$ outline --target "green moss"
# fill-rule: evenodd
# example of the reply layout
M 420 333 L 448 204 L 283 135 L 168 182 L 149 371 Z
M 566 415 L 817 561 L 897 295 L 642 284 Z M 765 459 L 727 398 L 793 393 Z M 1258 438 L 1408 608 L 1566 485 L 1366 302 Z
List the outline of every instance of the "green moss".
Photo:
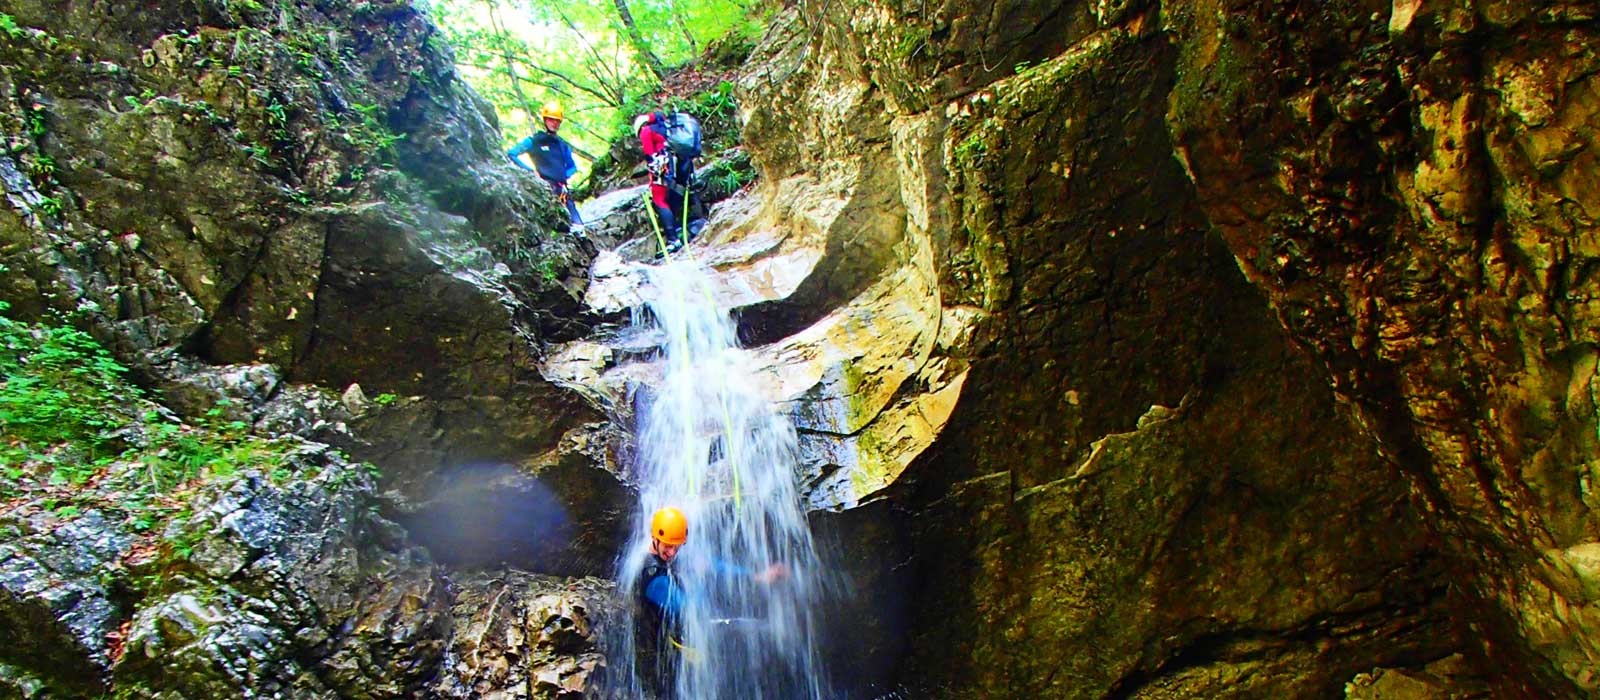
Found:
M 856 468 L 851 472 L 851 482 L 854 493 L 857 497 L 864 496 L 882 487 L 891 481 L 890 464 L 886 458 L 886 449 L 882 439 L 870 430 L 863 430 L 855 439 Z
M 898 61 L 907 61 L 919 54 L 928 46 L 928 41 L 931 36 L 931 28 L 922 25 L 910 24 L 901 27 L 896 38 L 891 51 L 892 57 Z

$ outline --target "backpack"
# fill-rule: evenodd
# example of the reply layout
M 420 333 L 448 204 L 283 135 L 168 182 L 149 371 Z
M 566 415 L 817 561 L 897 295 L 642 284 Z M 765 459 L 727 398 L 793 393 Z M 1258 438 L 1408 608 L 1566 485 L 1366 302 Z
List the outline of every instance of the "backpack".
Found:
M 660 125 L 668 146 L 677 157 L 684 158 L 694 158 L 701 155 L 701 128 L 699 123 L 692 115 L 682 112 L 676 112 L 665 116 Z

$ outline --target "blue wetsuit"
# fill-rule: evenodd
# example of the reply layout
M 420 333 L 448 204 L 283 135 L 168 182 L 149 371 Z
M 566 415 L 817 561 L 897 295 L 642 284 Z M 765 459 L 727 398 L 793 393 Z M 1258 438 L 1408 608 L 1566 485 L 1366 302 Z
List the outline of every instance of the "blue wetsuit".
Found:
M 570 145 L 554 133 L 547 131 L 542 131 L 520 141 L 506 153 L 517 166 L 535 173 L 548 182 L 556 193 L 563 198 L 572 221 L 581 224 L 581 218 L 571 197 L 566 195 L 568 181 L 577 170 Z M 535 167 L 529 169 L 517 156 L 528 153 Z
M 638 592 L 643 608 L 637 617 L 635 632 L 639 643 L 639 666 L 644 676 L 643 680 L 651 686 L 657 698 L 672 698 L 677 670 L 678 648 L 682 647 L 681 616 L 687 601 L 687 594 L 671 564 L 651 555 L 640 575 Z M 752 572 L 741 566 L 713 558 L 711 567 L 719 576 L 749 576 Z

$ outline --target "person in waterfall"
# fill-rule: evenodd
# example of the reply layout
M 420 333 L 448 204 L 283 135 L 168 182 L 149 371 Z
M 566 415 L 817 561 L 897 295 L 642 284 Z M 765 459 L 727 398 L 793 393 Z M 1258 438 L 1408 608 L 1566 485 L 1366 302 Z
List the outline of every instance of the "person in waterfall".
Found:
M 575 228 L 581 228 L 583 223 L 575 203 L 569 193 L 568 181 L 577 170 L 571 147 L 558 133 L 564 118 L 564 110 L 558 102 L 545 102 L 538 113 L 544 125 L 544 130 L 521 140 L 508 151 L 507 155 L 515 165 L 538 175 L 547 182 L 559 200 L 566 208 Z M 521 157 L 527 153 L 533 164 L 531 168 Z
M 651 542 L 648 559 L 636 584 L 635 593 L 640 605 L 635 632 L 638 643 L 638 666 L 645 682 L 659 699 L 673 698 L 679 660 L 687 650 L 682 637 L 682 618 L 687 594 L 673 565 L 688 538 L 688 519 L 679 508 L 668 506 L 655 511 L 648 526 Z M 759 584 L 771 584 L 788 576 L 788 567 L 781 563 L 773 563 L 758 573 L 732 563 L 713 559 L 713 569 L 721 576 L 748 576 Z
M 698 122 L 690 114 L 651 112 L 636 116 L 633 125 L 648 163 L 652 204 L 667 250 L 674 253 L 698 234 L 705 224 L 704 217 L 689 218 L 702 209 L 692 192 L 694 160 L 701 152 L 701 134 Z

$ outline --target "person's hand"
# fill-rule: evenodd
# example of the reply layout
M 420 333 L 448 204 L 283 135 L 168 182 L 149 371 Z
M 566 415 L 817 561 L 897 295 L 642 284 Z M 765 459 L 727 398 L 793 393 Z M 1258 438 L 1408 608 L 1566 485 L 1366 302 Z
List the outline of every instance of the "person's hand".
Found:
M 789 573 L 787 565 L 781 562 L 777 562 L 770 565 L 764 570 L 753 575 L 753 579 L 758 583 L 765 584 L 771 584 L 787 577 Z

